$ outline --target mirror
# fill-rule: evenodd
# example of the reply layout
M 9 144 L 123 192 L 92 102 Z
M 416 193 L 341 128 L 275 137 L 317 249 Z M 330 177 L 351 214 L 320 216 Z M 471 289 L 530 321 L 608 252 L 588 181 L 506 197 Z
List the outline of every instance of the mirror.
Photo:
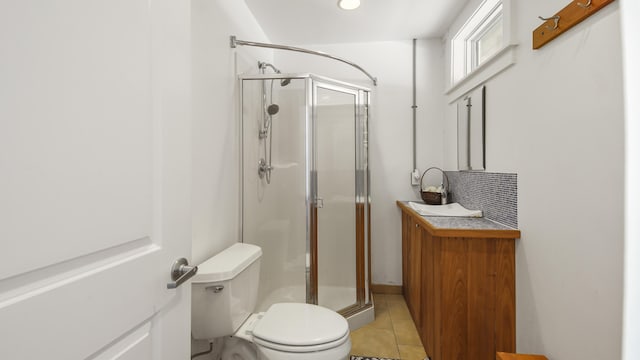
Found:
M 458 162 L 458 170 L 485 170 L 485 113 L 484 109 L 485 105 L 485 86 L 481 86 L 473 90 L 458 100 L 457 105 Z

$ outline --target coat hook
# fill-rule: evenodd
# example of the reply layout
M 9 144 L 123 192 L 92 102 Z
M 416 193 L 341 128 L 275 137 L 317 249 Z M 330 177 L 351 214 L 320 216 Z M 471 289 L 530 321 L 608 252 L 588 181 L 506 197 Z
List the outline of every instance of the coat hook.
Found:
M 547 26 L 548 29 L 553 30 L 557 29 L 559 25 L 560 16 L 559 15 L 555 15 L 555 16 L 549 18 L 545 18 L 540 16 L 538 16 L 539 19 L 544 21 L 553 20 L 554 20 L 554 27 Z
M 592 2 L 592 0 L 587 0 L 589 1 L 585 4 L 581 4 L 583 3 L 578 2 L 575 4 L 583 8 L 587 8 L 591 6 Z

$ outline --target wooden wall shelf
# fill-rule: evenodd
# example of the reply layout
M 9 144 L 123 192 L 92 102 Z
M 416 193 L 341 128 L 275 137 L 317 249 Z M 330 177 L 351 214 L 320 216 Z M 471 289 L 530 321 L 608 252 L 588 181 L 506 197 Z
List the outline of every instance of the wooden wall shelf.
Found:
M 563 33 L 592 15 L 615 0 L 574 0 L 561 10 L 549 18 L 541 25 L 533 31 L 533 49 L 538 49 L 554 39 Z

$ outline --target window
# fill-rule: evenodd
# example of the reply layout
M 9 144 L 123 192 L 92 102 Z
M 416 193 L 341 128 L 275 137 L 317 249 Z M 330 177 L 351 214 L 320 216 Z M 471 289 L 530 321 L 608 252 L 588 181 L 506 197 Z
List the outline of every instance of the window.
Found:
M 481 64 L 491 56 L 499 51 L 502 47 L 503 43 L 502 44 L 503 38 L 502 17 L 500 16 L 487 26 L 487 28 L 478 35 L 477 39 L 474 39 L 470 42 L 475 45 L 473 49 L 472 57 L 473 61 L 473 68 L 475 68 Z
M 452 84 L 456 84 L 503 50 L 509 43 L 508 19 L 505 19 L 505 8 L 509 8 L 508 0 L 485 0 L 466 22 L 451 40 Z

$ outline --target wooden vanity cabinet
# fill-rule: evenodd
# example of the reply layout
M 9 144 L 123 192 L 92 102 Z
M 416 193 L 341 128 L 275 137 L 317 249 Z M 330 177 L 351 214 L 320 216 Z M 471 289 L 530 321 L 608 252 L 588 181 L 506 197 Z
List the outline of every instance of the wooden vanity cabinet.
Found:
M 403 259 L 408 259 L 403 262 L 403 291 L 409 311 L 417 327 L 421 325 L 417 322 L 422 319 L 421 312 L 421 307 L 422 279 L 421 268 L 422 252 L 421 248 L 422 244 L 421 237 L 421 229 L 411 216 L 403 213 Z
M 409 310 L 418 330 L 424 347 L 431 360 L 494 360 L 497 351 L 515 352 L 515 238 L 519 238 L 519 230 L 468 230 L 435 228 L 411 209 L 401 206 L 402 213 L 403 291 Z

